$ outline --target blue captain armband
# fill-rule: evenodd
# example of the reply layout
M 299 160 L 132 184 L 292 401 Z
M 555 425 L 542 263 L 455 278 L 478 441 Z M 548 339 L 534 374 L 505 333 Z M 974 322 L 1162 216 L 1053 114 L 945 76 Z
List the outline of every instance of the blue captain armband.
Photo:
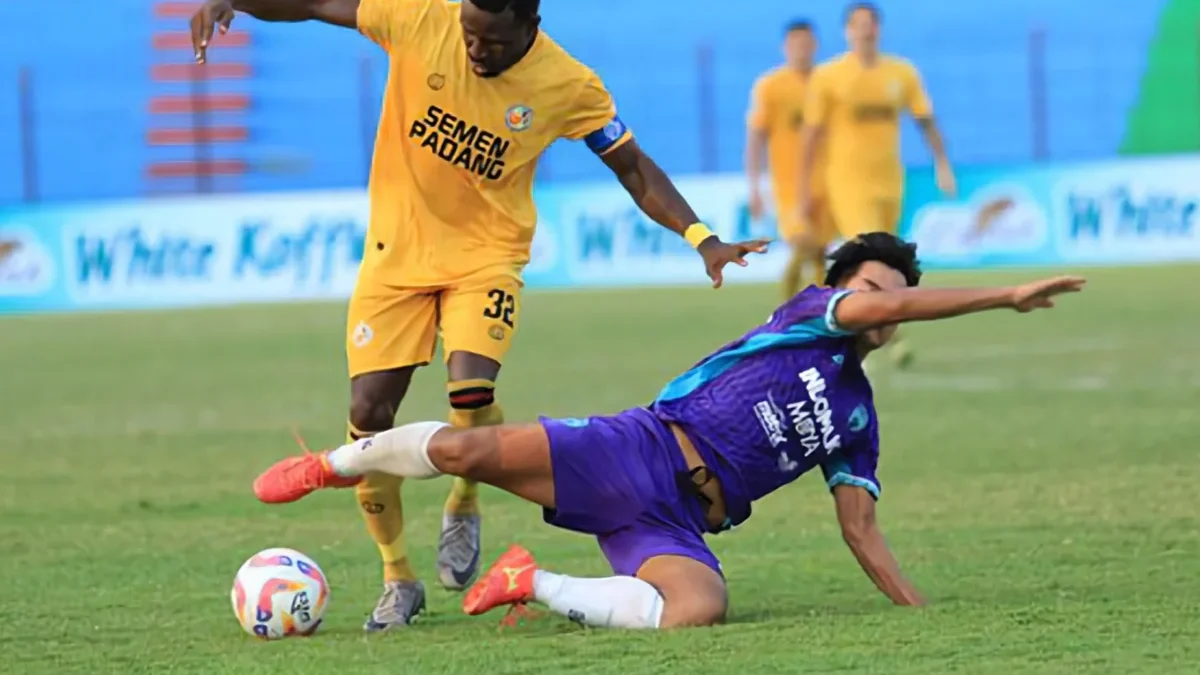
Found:
M 584 138 L 585 143 L 592 152 L 598 155 L 602 155 L 612 149 L 624 138 L 629 134 L 629 129 L 619 116 L 614 116 L 612 120 L 602 128 L 591 133 Z

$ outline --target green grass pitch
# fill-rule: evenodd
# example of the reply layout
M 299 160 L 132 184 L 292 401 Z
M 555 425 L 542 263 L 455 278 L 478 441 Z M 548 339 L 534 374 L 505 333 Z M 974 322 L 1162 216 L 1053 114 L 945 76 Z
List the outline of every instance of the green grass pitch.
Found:
M 314 445 L 340 442 L 345 414 L 341 305 L 260 306 L 190 312 L 20 318 L 0 320 L 0 636 L 4 673 L 485 673 L 960 673 L 1195 673 L 1200 633 L 1200 545 L 1195 488 L 1200 471 L 1200 299 L 1193 291 L 1200 267 L 1094 271 L 1086 294 L 1065 298 L 1058 311 L 1024 316 L 1002 312 L 909 329 L 917 359 L 907 373 L 873 363 L 883 434 L 881 523 L 905 568 L 932 602 L 919 612 L 893 608 L 876 592 L 839 540 L 828 494 L 811 476 L 763 501 L 745 526 L 711 541 L 728 574 L 732 603 L 729 626 L 654 635 L 586 630 L 551 616 L 501 635 L 494 616 L 470 619 L 459 612 L 459 596 L 432 588 L 437 523 L 448 480 L 410 484 L 405 489 L 410 555 L 431 586 L 430 615 L 413 629 L 366 638 L 359 628 L 379 589 L 378 561 L 348 492 L 327 492 L 285 508 L 255 502 L 249 483 L 272 460 L 294 451 L 288 428 L 298 425 Z M 767 316 L 776 298 L 774 288 L 735 286 L 716 292 L 698 288 L 576 293 L 528 293 L 516 345 L 500 381 L 500 398 L 511 419 L 610 412 L 648 401 L 671 376 Z M 324 627 L 313 639 L 260 643 L 240 632 L 227 600 L 232 575 L 246 557 L 267 546 L 293 546 L 316 558 L 330 578 L 334 594 Z M 543 526 L 538 509 L 486 490 L 484 545 L 488 560 L 514 540 L 532 547 L 547 567 L 585 576 L 608 573 L 593 540 Z M 401 420 L 442 418 L 446 412 L 441 368 L 425 370 L 401 411 Z M 1031 274 L 934 275 L 933 285 L 1011 281 Z

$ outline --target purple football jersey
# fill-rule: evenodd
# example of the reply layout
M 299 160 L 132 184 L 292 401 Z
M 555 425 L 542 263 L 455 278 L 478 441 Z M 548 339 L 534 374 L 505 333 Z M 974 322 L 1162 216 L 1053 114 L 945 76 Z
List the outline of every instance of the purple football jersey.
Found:
M 751 504 L 816 467 L 821 467 L 829 487 L 845 484 L 863 487 L 878 499 L 880 489 L 876 475 L 878 456 L 878 428 L 870 384 L 864 374 L 854 346 L 853 334 L 837 327 L 833 309 L 850 291 L 810 287 L 786 302 L 767 321 L 738 340 L 721 348 L 665 387 L 650 408 L 661 420 L 678 424 L 694 442 L 701 456 L 722 485 L 731 527 L 741 523 L 751 514 Z

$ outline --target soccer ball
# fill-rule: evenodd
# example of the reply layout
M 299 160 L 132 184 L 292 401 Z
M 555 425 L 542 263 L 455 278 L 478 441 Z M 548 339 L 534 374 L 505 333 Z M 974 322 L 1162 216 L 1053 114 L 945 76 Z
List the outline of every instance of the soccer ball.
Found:
M 330 593 L 326 577 L 314 560 L 295 550 L 284 548 L 271 548 L 259 552 L 245 562 L 237 572 L 230 595 L 235 615 L 246 633 L 263 639 L 272 640 L 296 635 L 307 636 L 316 632 L 328 605 Z

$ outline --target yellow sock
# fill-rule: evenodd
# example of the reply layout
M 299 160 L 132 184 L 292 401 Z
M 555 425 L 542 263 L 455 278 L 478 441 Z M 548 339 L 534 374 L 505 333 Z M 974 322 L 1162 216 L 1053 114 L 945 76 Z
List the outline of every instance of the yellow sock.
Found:
M 460 428 L 468 428 L 503 424 L 503 411 L 494 401 L 494 382 L 483 379 L 451 381 L 448 385 L 448 393 L 451 406 L 449 421 L 452 426 Z M 456 477 L 445 506 L 445 513 L 456 515 L 473 515 L 479 513 L 478 488 L 475 482 Z
M 823 249 L 818 249 L 811 254 L 810 266 L 815 277 L 812 283 L 820 285 L 824 284 L 827 271 L 827 262 L 825 257 L 825 253 Z
M 363 481 L 356 486 L 356 496 L 368 531 L 377 545 L 383 562 L 383 576 L 385 582 L 402 581 L 414 581 L 416 577 L 407 558 L 403 529 L 404 523 L 400 489 L 403 478 L 386 474 L 372 473 L 366 475 Z M 359 431 L 350 424 L 347 435 L 350 442 L 373 435 Z
M 804 267 L 807 262 L 798 247 L 793 247 L 782 280 L 782 289 L 785 299 L 789 299 L 798 293 L 803 288 L 803 277 Z

